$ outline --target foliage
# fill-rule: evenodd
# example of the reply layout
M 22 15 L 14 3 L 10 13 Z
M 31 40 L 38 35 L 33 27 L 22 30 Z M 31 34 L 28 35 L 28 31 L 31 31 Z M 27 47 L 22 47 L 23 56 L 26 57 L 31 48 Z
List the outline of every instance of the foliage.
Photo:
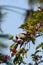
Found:
M 25 46 L 27 45 L 28 42 L 32 41 L 33 44 L 35 44 L 36 38 L 40 36 L 43 35 L 43 11 L 42 10 L 41 11 L 39 10 L 38 11 L 35 11 L 32 13 L 32 15 L 27 17 L 27 19 L 26 18 L 24 23 L 18 27 L 23 29 L 24 31 L 26 31 L 26 33 L 22 33 L 22 34 L 25 34 L 24 40 L 23 37 L 21 36 L 21 38 L 20 37 L 18 33 L 18 38 L 16 37 L 15 41 L 14 39 L 11 40 L 14 42 L 10 47 L 10 49 L 12 53 L 11 54 L 12 57 L 14 57 L 14 61 L 13 62 L 14 62 L 14 64 L 17 64 L 19 65 L 24 62 L 22 62 L 23 61 L 23 59 L 28 50 L 28 49 L 25 49 Z M 38 45 L 38 46 L 36 46 L 36 50 L 35 53 L 31 55 L 32 56 L 32 59 L 35 62 L 35 65 L 37 65 L 40 64 L 41 62 L 43 62 L 43 60 L 42 60 L 42 56 L 41 56 L 36 53 L 39 53 L 39 52 L 41 53 L 42 51 L 41 50 L 37 50 L 41 47 L 43 48 L 43 42 L 41 42 L 41 44 Z M 18 46 L 19 46 L 19 49 L 18 49 Z M 28 64 L 31 65 L 31 63 Z M 21 39 L 19 40 L 19 38 Z M 22 45 L 20 46 L 20 45 Z M 25 45 L 26 44 L 26 45 Z M 14 56 L 15 56 L 15 57 Z
M 2 34 L 1 32 L 0 37 L 0 39 L 1 37 L 3 41 L 3 39 L 7 40 L 6 39 L 11 40 L 14 42 L 10 45 L 10 49 L 9 49 L 11 53 L 11 57 L 7 55 L 4 55 L 0 53 L 0 65 L 2 63 L 6 63 L 8 65 L 18 65 L 16 64 L 21 65 L 23 63 L 25 65 L 26 64 L 27 65 L 27 64 L 25 61 L 23 61 L 25 57 L 27 58 L 28 51 L 30 50 L 30 41 L 33 42 L 31 43 L 35 45 L 36 38 L 42 36 L 43 34 L 43 8 L 42 7 L 38 7 L 38 10 L 37 11 L 33 11 L 33 9 L 32 9 L 26 12 L 30 14 L 26 14 L 26 17 L 24 23 L 19 26 L 19 28 L 23 29 L 26 33 L 21 33 L 17 35 L 16 36 L 14 40 L 14 36 L 5 34 Z M 38 65 L 41 63 L 43 63 L 42 57 L 43 59 L 42 55 L 37 54 L 40 52 L 41 54 L 42 51 L 38 49 L 41 48 L 42 48 L 43 51 L 43 42 L 41 42 L 37 47 L 36 45 L 35 52 L 32 54 L 31 55 L 33 63 L 28 63 L 28 64 L 29 65 L 33 65 L 31 64 Z M 1 43 L 3 42 L 0 42 L 0 47 L 5 48 L 7 48 L 7 46 L 3 44 L 5 42 Z M 39 3 L 43 2 L 43 0 L 38 0 Z M 1 12 L 0 15 L 0 19 L 3 17 Z M 26 44 L 27 46 L 29 43 L 29 48 L 26 48 Z M 30 0 L 30 4 L 31 2 L 34 3 L 33 0 Z M 13 63 L 11 63 L 12 59 L 13 58 L 14 58 L 13 61 Z
M 36 48 L 36 50 L 40 48 L 40 46 L 43 50 L 43 42 L 40 43 L 42 44 L 39 44 Z

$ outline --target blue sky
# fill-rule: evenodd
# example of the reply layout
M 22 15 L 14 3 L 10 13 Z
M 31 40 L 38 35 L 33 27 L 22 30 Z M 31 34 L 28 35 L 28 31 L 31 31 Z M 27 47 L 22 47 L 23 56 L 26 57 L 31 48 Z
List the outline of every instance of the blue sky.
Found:
M 18 29 L 19 25 L 23 23 L 25 16 L 16 13 L 15 12 L 14 13 L 9 11 L 4 10 L 5 12 L 8 12 L 8 14 L 5 16 L 4 23 L 2 24 L 2 28 L 5 34 L 6 33 L 6 34 L 11 34 L 14 35 L 15 38 L 16 34 L 20 33 L 24 31 L 22 29 Z M 25 8 L 28 9 L 30 7 L 28 6 L 27 0 L 0 0 L 0 5 L 12 5 L 12 6 L 17 6 L 17 7 Z M 31 44 L 31 50 L 28 52 L 28 59 L 24 59 L 25 61 L 30 61 L 31 58 L 30 58 L 30 54 L 33 53 L 35 47 L 34 45 L 32 46 L 32 44 Z M 43 37 L 39 38 L 36 40 L 36 46 L 40 42 L 43 41 Z M 6 51 L 7 54 L 10 54 L 9 50 Z M 25 11 L 22 11 L 20 10 L 21 13 L 25 13 Z M 34 8 L 36 10 L 38 5 L 37 6 L 35 5 L 35 8 Z M 18 9 L 17 11 L 19 11 Z M 10 45 L 10 44 L 8 43 Z M 30 59 L 29 58 L 30 58 Z

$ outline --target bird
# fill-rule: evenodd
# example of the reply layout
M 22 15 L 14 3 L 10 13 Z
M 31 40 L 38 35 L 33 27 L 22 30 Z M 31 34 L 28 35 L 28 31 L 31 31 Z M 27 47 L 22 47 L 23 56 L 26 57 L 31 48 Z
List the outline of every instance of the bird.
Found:
M 23 40 L 19 39 L 20 40 L 13 40 L 13 42 L 15 42 L 17 44 L 23 44 Z
M 42 7 L 38 7 L 39 11 L 43 12 L 43 8 Z
M 19 44 L 21 41 L 20 48 L 22 47 L 23 44 L 25 44 L 26 45 L 30 41 L 30 34 L 29 33 L 20 33 L 16 35 L 16 40 L 19 40 Z M 19 40 L 19 39 L 21 39 Z M 20 40 L 22 40 L 20 41 Z
M 26 34 L 24 33 L 20 33 L 16 35 L 16 39 L 20 39 L 25 40 L 26 38 Z
M 20 39 L 24 41 L 25 43 L 25 41 L 29 41 L 30 37 L 30 33 L 26 32 L 27 33 L 20 33 L 16 35 L 16 40 Z

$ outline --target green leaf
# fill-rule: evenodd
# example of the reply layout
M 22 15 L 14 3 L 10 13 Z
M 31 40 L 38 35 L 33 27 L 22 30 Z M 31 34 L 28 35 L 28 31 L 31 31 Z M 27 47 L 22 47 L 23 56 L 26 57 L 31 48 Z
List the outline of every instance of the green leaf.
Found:
M 11 53 L 11 57 L 15 56 L 14 55 L 14 53 Z
M 35 40 L 37 40 L 33 37 L 31 37 L 31 40 L 33 44 L 35 44 Z
M 39 3 L 42 3 L 43 1 L 43 0 L 38 0 Z
M 23 24 L 18 27 L 20 28 L 24 28 L 25 25 Z
M 17 43 L 14 47 L 16 49 L 17 49 L 18 45 Z
M 36 55 L 34 54 L 30 55 L 33 57 Z
M 36 48 L 36 50 L 40 48 L 41 47 L 43 47 L 43 42 L 40 43 L 42 44 L 39 44 Z
M 43 46 L 42 49 L 43 51 Z
M 22 56 L 26 55 L 24 54 L 26 53 L 22 52 Z
M 13 35 L 10 35 L 9 38 L 11 41 L 13 39 Z
M 41 52 L 41 50 L 36 50 L 35 53 L 36 54 L 39 52 Z
M 43 32 L 43 27 L 41 28 L 39 28 L 39 32 Z
M 34 65 L 31 63 L 27 64 L 30 65 Z
M 14 43 L 10 45 L 10 48 L 14 47 Z
M 42 60 L 37 64 L 43 63 L 43 60 Z

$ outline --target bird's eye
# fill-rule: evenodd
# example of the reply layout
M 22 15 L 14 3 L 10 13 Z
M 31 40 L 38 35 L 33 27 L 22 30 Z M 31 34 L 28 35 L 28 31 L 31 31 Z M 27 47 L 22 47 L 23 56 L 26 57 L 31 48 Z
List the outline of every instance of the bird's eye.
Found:
M 17 39 L 18 39 L 17 35 L 16 38 Z

